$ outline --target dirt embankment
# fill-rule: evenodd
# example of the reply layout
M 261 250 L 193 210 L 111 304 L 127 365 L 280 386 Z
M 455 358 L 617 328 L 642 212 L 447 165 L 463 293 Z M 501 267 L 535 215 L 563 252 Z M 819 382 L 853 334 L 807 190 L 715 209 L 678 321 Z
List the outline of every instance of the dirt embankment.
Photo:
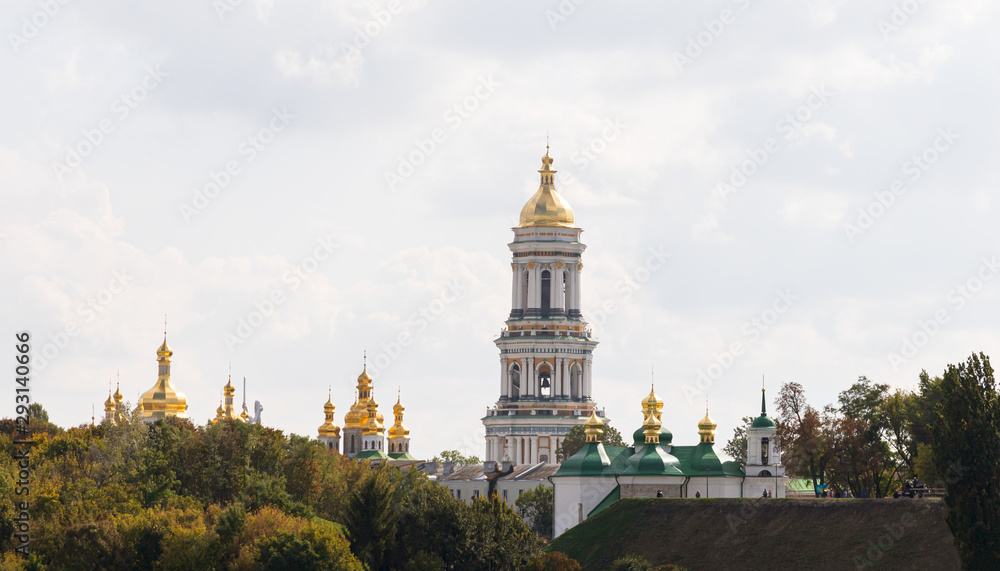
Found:
M 882 499 L 878 500 L 844 499 L 637 499 L 620 501 L 554 540 L 550 548 L 575 558 L 587 569 L 604 570 L 619 556 L 635 553 L 657 564 L 673 563 L 693 571 L 731 569 L 828 569 L 941 570 L 960 569 L 959 557 L 945 519 L 947 507 L 939 500 Z

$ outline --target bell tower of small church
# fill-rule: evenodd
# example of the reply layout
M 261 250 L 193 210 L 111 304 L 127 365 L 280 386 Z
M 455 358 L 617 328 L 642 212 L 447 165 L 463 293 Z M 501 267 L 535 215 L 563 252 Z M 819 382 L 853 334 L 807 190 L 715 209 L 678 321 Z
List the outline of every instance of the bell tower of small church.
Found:
M 556 463 L 556 449 L 572 426 L 584 424 L 595 409 L 592 393 L 592 354 L 596 344 L 581 314 L 581 296 L 582 256 L 585 246 L 580 240 L 582 229 L 576 226 L 573 209 L 555 190 L 553 162 L 547 148 L 542 160 L 539 188 L 522 209 L 518 226 L 513 228 L 514 240 L 508 245 L 512 253 L 512 286 L 511 309 L 504 330 L 495 342 L 500 352 L 500 398 L 483 419 L 486 430 L 486 460 L 525 464 L 543 462 Z

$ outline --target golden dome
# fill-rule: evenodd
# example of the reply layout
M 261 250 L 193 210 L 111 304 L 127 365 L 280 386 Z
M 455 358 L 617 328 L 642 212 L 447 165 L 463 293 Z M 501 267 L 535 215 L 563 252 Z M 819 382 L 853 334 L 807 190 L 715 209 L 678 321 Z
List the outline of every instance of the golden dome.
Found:
M 187 407 L 186 396 L 175 389 L 171 382 L 170 375 L 170 358 L 173 354 L 164 337 L 164 342 L 157 351 L 158 361 L 160 362 L 158 379 L 154 385 L 141 396 L 137 407 L 142 413 L 142 418 L 147 421 L 170 416 L 175 416 L 181 418 L 188 418 L 186 413 Z
M 648 396 L 642 401 L 642 405 L 644 414 L 652 413 L 658 420 L 661 420 L 661 415 L 663 407 L 663 401 L 656 395 L 652 383 L 651 385 L 651 390 Z
M 547 148 L 546 154 L 542 158 L 543 168 L 538 171 L 541 175 L 541 183 L 538 190 L 525 205 L 520 213 L 519 228 L 538 226 L 574 227 L 575 219 L 572 208 L 557 192 L 554 185 L 554 175 L 557 171 L 551 169 L 553 159 L 549 156 Z
M 360 428 L 367 419 L 366 413 L 362 412 L 362 405 L 356 400 L 354 404 L 344 418 L 345 425 L 344 429 Z
M 157 352 L 158 357 L 162 359 L 172 357 L 173 352 L 167 343 L 166 336 L 162 344 L 158 349 Z
M 246 424 L 249 420 L 249 416 L 247 411 L 245 407 L 239 417 Z
M 120 391 L 120 385 L 116 386 L 116 390 L 114 394 L 114 401 L 117 403 L 121 403 L 123 398 L 123 396 L 121 392 Z
M 659 434 L 661 423 L 653 414 L 647 414 L 644 420 L 643 431 L 646 444 L 659 444 Z
M 367 372 L 366 365 L 365 363 L 363 370 L 363 372 L 359 375 L 357 380 L 359 385 L 366 384 L 371 384 L 372 379 Z
M 327 401 L 324 406 L 324 412 L 326 412 L 333 413 L 335 409 L 335 405 L 332 402 L 332 396 L 329 396 Z
M 403 425 L 403 413 L 405 408 L 401 403 L 400 397 L 398 395 L 397 402 L 393 407 L 395 419 L 395 423 L 388 431 L 389 438 L 408 438 L 410 430 Z
M 235 388 L 231 382 L 231 375 L 223 389 L 227 396 L 231 396 L 235 394 Z
M 114 402 L 110 393 L 108 398 L 105 402 L 105 409 L 106 411 L 111 410 L 113 410 L 114 406 Z
M 715 436 L 715 432 L 717 425 L 708 413 L 708 409 L 706 407 L 706 416 L 698 423 L 699 433 L 702 443 L 714 444 Z
M 584 423 L 584 429 L 586 437 L 586 442 L 600 442 L 604 431 L 603 427 L 604 423 L 596 414 L 596 409 L 593 409 L 590 418 Z

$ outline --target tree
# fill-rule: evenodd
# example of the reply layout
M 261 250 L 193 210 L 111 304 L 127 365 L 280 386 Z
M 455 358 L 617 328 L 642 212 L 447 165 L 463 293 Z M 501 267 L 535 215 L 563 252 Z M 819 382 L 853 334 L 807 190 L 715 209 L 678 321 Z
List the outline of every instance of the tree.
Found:
M 469 506 L 470 520 L 469 534 L 473 541 L 473 549 L 466 564 L 455 568 L 470 569 L 485 569 L 497 571 L 512 571 L 522 569 L 526 566 L 539 554 L 541 542 L 533 531 L 509 505 L 495 493 L 489 498 L 475 498 Z
M 939 473 L 945 476 L 946 494 L 945 501 L 949 509 L 947 521 L 965 569 L 1000 569 L 1000 433 L 1000 402 L 989 358 L 983 353 L 974 354 L 963 364 L 948 366 L 944 373 L 941 386 L 942 398 L 935 408 L 932 449 Z
M 727 454 L 735 460 L 740 463 L 741 467 L 745 467 L 747 460 L 747 432 L 755 418 L 747 416 L 742 418 L 741 424 L 735 428 L 733 437 L 727 443 L 722 452 Z
M 557 451 L 557 458 L 560 463 L 569 458 L 581 449 L 586 442 L 586 437 L 583 425 L 576 425 L 570 429 L 561 442 Z M 621 436 L 618 430 L 606 423 L 603 427 L 604 431 L 602 441 L 605 446 L 614 446 L 625 447 L 626 445 Z
M 49 416 L 47 412 L 41 404 L 37 402 L 29 404 L 29 418 L 35 422 L 44 423 L 49 423 Z
M 554 502 L 554 488 L 540 483 L 536 488 L 527 490 L 518 497 L 515 503 L 516 509 L 523 519 L 530 525 L 537 535 L 544 537 L 551 537 L 553 532 Z
M 383 568 L 383 563 L 391 553 L 393 547 L 396 542 L 397 515 L 393 507 L 393 487 L 389 480 L 389 468 L 381 468 L 374 471 L 352 494 L 345 515 L 345 525 L 352 552 L 368 569 L 375 571 Z
M 582 569 L 580 565 L 577 561 L 558 551 L 548 552 L 533 561 L 529 571 L 579 571 Z
M 430 460 L 437 463 L 451 462 L 460 465 L 473 465 L 482 463 L 482 461 L 479 457 L 474 455 L 466 456 L 462 455 L 458 450 L 445 450 Z
M 822 418 L 817 410 L 807 404 L 802 386 L 798 383 L 790 382 L 783 385 L 777 402 L 779 414 L 777 425 L 777 433 L 785 464 L 791 473 L 801 477 L 811 478 L 814 486 L 825 483 L 826 467 L 829 461 L 828 434 Z

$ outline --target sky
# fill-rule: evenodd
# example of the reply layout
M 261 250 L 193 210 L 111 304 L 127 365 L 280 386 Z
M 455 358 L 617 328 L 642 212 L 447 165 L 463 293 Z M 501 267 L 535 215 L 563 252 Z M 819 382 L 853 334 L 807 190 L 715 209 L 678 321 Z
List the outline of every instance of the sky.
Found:
M 694 444 L 707 399 L 723 444 L 744 416 L 758 414 L 762 378 L 772 398 L 786 381 L 801 383 L 814 407 L 831 403 L 860 376 L 912 391 L 922 369 L 934 375 L 978 351 L 1000 355 L 1000 253 L 997 188 L 1000 5 L 984 1 L 510 1 L 498 2 L 213 0 L 176 2 L 8 0 L 0 9 L 3 34 L 0 151 L 0 322 L 8 340 L 0 345 L 9 390 L 1 414 L 14 415 L 14 333 L 32 335 L 31 395 L 61 427 L 88 423 L 116 377 L 128 402 L 154 385 L 166 314 L 174 386 L 187 396 L 190 418 L 200 425 L 213 416 L 231 368 L 238 399 L 262 404 L 264 425 L 315 437 L 330 390 L 340 426 L 352 402 L 365 351 L 385 423 L 399 394 L 416 457 L 428 458 L 447 448 L 483 456 L 482 416 L 500 395 L 497 338 L 510 309 L 510 243 L 521 207 L 536 190 L 547 139 L 560 190 L 584 231 L 583 311 L 596 337 L 593 392 L 613 426 L 627 434 L 642 423 L 640 402 L 653 380 L 676 444 Z

